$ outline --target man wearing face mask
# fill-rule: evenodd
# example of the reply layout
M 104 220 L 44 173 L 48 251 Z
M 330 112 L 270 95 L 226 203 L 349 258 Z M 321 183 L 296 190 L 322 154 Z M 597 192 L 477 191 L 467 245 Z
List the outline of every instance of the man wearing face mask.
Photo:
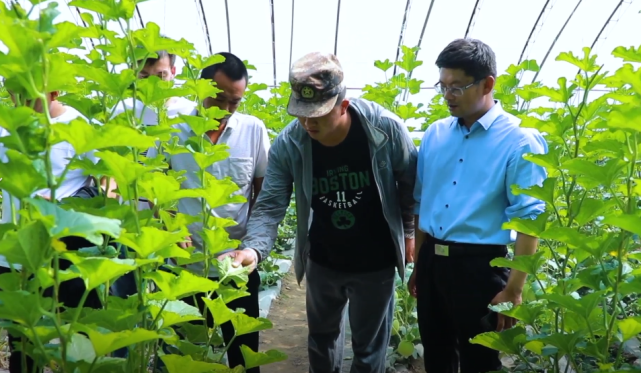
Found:
M 406 259 L 412 260 L 414 240 L 413 199 L 417 151 L 406 127 L 400 119 L 379 105 L 363 99 L 347 99 L 342 67 L 333 54 L 311 53 L 296 61 L 290 71 L 291 94 L 288 112 L 297 118 L 280 133 L 272 146 L 262 191 L 253 210 L 241 248 L 227 255 L 235 258 L 235 264 L 254 268 L 259 260 L 268 256 L 277 235 L 278 224 L 284 217 L 294 188 L 298 222 L 295 255 L 295 271 L 299 284 L 306 275 L 307 283 L 308 348 L 310 373 L 340 372 L 343 358 L 344 330 L 344 311 L 349 300 L 349 319 L 352 330 L 354 358 L 351 372 L 385 373 L 385 360 L 393 316 L 395 268 L 404 277 Z
M 205 109 L 216 107 L 230 113 L 220 121 L 218 129 L 209 131 L 205 135 L 205 140 L 215 144 L 224 144 L 228 146 L 229 157 L 210 166 L 205 170 L 218 179 L 229 177 L 240 187 L 238 194 L 246 197 L 246 202 L 229 204 L 212 209 L 211 212 L 214 216 L 233 219 L 237 224 L 226 228 L 230 239 L 241 239 L 245 234 L 251 207 L 261 190 L 267 164 L 267 158 L 270 145 L 265 124 L 256 117 L 236 112 L 244 95 L 248 82 L 248 72 L 242 60 L 230 53 L 217 53 L 224 57 L 226 61 L 204 68 L 201 74 L 201 79 L 211 79 L 220 91 L 216 96 L 206 98 L 202 104 Z M 246 345 L 254 351 L 259 350 L 259 332 L 234 337 L 235 331 L 230 321 L 221 325 L 225 344 L 231 344 L 227 351 L 230 367 L 246 366 L 239 346 Z M 186 180 L 182 184 L 182 188 L 201 188 L 201 183 L 198 174 L 200 170 L 191 152 L 171 155 L 165 154 L 171 169 L 175 171 L 185 171 Z M 242 308 L 249 317 L 260 317 L 258 296 L 261 279 L 257 271 L 250 273 L 247 285 L 249 295 L 229 302 L 227 306 L 232 309 Z M 200 214 L 202 210 L 201 199 L 183 198 L 178 203 L 178 212 L 192 216 Z M 207 293 L 203 293 L 181 299 L 199 308 L 207 318 L 209 327 L 213 327 L 213 320 L 202 299 Z M 203 243 L 201 235 L 202 223 L 195 223 L 189 226 L 192 243 L 196 251 L 202 251 Z M 184 123 L 174 126 L 180 131 L 175 134 L 181 144 L 196 136 L 188 124 Z M 186 265 L 190 271 L 199 274 L 204 272 L 204 262 Z M 217 269 L 210 265 L 208 277 L 218 281 Z M 157 148 L 151 148 L 148 153 L 149 157 L 155 157 Z M 247 369 L 247 373 L 260 373 L 260 368 Z M 197 115 L 195 108 L 189 115 Z

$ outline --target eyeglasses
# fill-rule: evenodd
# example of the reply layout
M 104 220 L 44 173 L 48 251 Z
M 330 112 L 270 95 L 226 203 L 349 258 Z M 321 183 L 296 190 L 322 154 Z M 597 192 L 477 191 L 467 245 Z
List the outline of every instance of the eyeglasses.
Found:
M 445 95 L 448 91 L 454 96 L 461 96 L 465 93 L 463 92 L 468 89 L 474 85 L 477 84 L 483 80 L 484 79 L 480 79 L 463 87 L 443 87 L 440 82 L 436 83 L 434 87 L 436 92 L 440 94 Z

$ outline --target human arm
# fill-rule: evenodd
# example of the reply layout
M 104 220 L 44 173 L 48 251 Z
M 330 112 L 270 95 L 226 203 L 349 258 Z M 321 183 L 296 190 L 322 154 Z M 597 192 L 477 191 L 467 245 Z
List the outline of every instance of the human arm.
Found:
M 238 250 L 222 255 L 219 260 L 226 256 L 231 256 L 235 258 L 234 262 L 236 266 L 240 264 L 251 267 L 259 262 L 264 258 L 268 256 L 275 242 L 278 231 L 278 225 L 283 219 L 289 206 L 293 188 L 293 179 L 288 158 L 285 153 L 284 140 L 280 135 L 269 150 L 269 160 L 261 189 L 247 224 L 247 232 Z
M 539 133 L 527 132 L 513 152 L 508 162 L 505 182 L 509 204 L 505 214 L 509 221 L 516 218 L 527 219 L 534 219 L 545 210 L 545 202 L 533 197 L 523 194 L 515 195 L 512 191 L 512 186 L 516 185 L 522 188 L 528 188 L 534 185 L 541 185 L 547 176 L 544 168 L 524 159 L 524 155 L 529 153 L 536 154 L 545 154 L 548 149 L 544 138 Z M 524 285 L 527 278 L 527 273 L 512 269 L 504 290 L 498 293 L 491 303 L 495 304 L 510 302 L 515 306 L 520 305 Z M 514 256 L 531 255 L 537 251 L 538 238 L 518 231 L 514 249 Z M 517 321 L 504 315 L 498 314 L 497 331 L 512 327 Z

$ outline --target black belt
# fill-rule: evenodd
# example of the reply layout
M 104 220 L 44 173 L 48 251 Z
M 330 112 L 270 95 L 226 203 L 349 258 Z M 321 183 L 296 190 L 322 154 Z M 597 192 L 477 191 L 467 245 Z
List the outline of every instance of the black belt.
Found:
M 442 240 L 433 237 L 425 232 L 425 241 L 423 245 L 429 250 L 433 250 L 433 253 L 438 256 L 448 257 L 459 256 L 482 256 L 505 257 L 507 254 L 507 245 L 475 244 L 446 241 Z

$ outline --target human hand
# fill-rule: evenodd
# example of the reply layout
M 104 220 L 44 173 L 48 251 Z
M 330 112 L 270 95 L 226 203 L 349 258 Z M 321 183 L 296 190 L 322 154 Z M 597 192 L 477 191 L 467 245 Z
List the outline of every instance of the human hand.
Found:
M 235 250 L 218 256 L 217 260 L 222 260 L 228 257 L 230 257 L 235 260 L 231 263 L 233 267 L 237 267 L 241 265 L 249 268 L 249 274 L 257 267 L 258 261 L 258 255 L 256 250 L 250 248 L 246 248 L 241 250 Z
M 192 240 L 190 236 L 186 238 L 185 241 L 179 242 L 178 245 L 180 247 L 183 249 L 186 249 L 192 246 Z
M 413 238 L 405 238 L 405 264 L 412 263 L 414 263 L 415 245 L 415 239 Z
M 410 277 L 408 281 L 408 290 L 411 296 L 417 298 L 416 276 L 416 269 L 415 269 Z
M 520 292 L 513 291 L 509 288 L 505 288 L 494 297 L 490 303 L 493 305 L 509 302 L 515 307 L 522 303 L 522 297 Z M 504 330 L 512 328 L 516 324 L 517 320 L 511 317 L 498 313 L 497 316 L 497 322 L 496 331 L 500 332 Z

